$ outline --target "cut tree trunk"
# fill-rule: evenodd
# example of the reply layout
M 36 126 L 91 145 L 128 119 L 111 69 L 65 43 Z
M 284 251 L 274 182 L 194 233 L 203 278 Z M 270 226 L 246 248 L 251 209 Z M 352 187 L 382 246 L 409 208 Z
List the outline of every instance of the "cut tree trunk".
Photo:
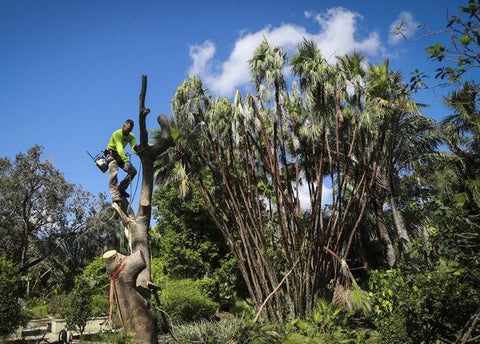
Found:
M 135 149 L 142 163 L 142 186 L 138 211 L 136 215 L 126 199 L 119 205 L 114 203 L 113 207 L 118 213 L 123 224 L 126 236 L 129 240 L 129 244 L 132 252 L 130 256 L 124 256 L 114 250 L 107 251 L 103 257 L 109 274 L 113 282 L 117 305 L 123 327 L 128 334 L 133 334 L 135 343 L 150 344 L 158 342 L 157 324 L 155 315 L 150 306 L 150 296 L 151 288 L 155 288 L 150 275 L 150 255 L 148 242 L 151 216 L 151 202 L 153 191 L 154 160 L 173 144 L 168 121 L 165 115 L 158 116 L 157 120 L 161 128 L 160 139 L 153 145 L 148 144 L 148 133 L 146 127 L 146 117 L 150 111 L 145 105 L 145 99 L 147 83 L 147 77 L 142 75 L 142 86 L 139 103 L 140 145 Z

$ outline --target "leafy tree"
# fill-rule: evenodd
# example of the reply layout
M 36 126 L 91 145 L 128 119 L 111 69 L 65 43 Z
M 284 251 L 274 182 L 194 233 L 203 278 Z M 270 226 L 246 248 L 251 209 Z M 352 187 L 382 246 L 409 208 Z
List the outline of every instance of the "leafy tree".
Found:
M 12 162 L 7 158 L 0 159 L 0 233 L 3 238 L 0 247 L 10 259 L 18 263 L 21 275 L 29 274 L 31 293 L 50 291 L 56 286 L 61 290 L 68 291 L 73 285 L 73 279 L 90 260 L 104 249 L 104 245 L 118 242 L 116 231 L 110 229 L 114 224 L 111 212 L 107 210 L 104 196 L 94 197 L 80 188 L 66 181 L 60 171 L 56 169 L 50 161 L 41 161 L 42 147 L 34 146 L 25 154 L 19 153 Z
M 0 299 L 0 336 L 5 336 L 9 334 L 13 331 L 26 320 L 25 314 L 23 313 L 20 298 L 24 295 L 23 284 L 19 272 L 19 267 L 14 263 L 9 260 L 2 254 L 0 257 L 0 294 L 2 295 Z
M 55 169 L 50 161 L 41 162 L 42 147 L 34 146 L 28 150 L 27 154 L 18 154 L 13 162 L 6 158 L 0 159 L 1 218 L 2 249 L 10 257 L 19 263 L 21 270 L 25 271 L 45 259 L 47 255 L 43 248 L 49 240 L 53 241 L 53 235 L 49 232 L 64 215 L 62 206 L 73 190 L 73 186 L 67 183 L 59 171 Z
M 429 57 L 433 62 L 438 62 L 439 66 L 436 70 L 435 79 L 446 81 L 438 86 L 443 87 L 453 85 L 459 85 L 462 81 L 474 76 L 473 72 L 480 67 L 479 47 L 480 29 L 480 3 L 476 0 L 466 0 L 464 6 L 458 6 L 458 15 L 448 15 L 446 27 L 435 31 L 426 27 L 426 33 L 415 38 L 406 37 L 403 30 L 403 22 L 396 29 L 396 33 L 402 35 L 407 41 L 420 40 L 430 37 L 442 37 L 443 39 L 428 46 L 426 50 Z M 429 88 L 425 80 L 429 77 L 427 74 L 415 68 L 411 81 L 411 89 Z
M 151 254 L 159 257 L 163 263 L 164 270 L 171 279 L 182 279 L 186 278 L 197 279 L 208 277 L 215 281 L 213 288 L 209 293 L 216 300 L 227 304 L 233 301 L 238 282 L 238 273 L 230 253 L 218 230 L 212 221 L 201 196 L 195 189 L 191 190 L 190 195 L 187 199 L 180 198 L 177 189 L 173 186 L 159 187 L 154 194 L 153 203 L 156 207 L 153 214 L 157 221 L 154 231 L 156 235 Z
M 80 333 L 81 340 L 83 340 L 83 334 L 88 320 L 93 317 L 92 296 L 92 292 L 89 285 L 88 281 L 82 278 L 78 278 L 75 283 L 75 286 L 70 295 L 70 306 L 66 315 L 67 326 L 72 328 L 76 328 Z
M 476 68 L 480 68 L 480 51 L 479 47 L 480 37 L 480 3 L 476 0 L 468 0 L 468 5 L 459 7 L 460 15 L 456 15 L 449 17 L 446 27 L 444 31 L 450 37 L 449 44 L 437 43 L 427 48 L 427 52 L 431 59 L 442 63 L 444 65 L 437 69 L 436 78 L 446 79 L 449 83 L 455 83 L 459 81 L 461 77 L 470 70 Z

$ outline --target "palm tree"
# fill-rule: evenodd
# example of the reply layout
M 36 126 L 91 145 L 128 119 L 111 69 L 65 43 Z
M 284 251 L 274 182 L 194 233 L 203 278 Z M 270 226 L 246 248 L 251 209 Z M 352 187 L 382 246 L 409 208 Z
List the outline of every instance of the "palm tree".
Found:
M 380 66 L 370 66 L 367 79 L 367 101 L 378 126 L 378 132 L 372 136 L 374 148 L 371 156 L 374 161 L 375 186 L 373 190 L 377 199 L 387 199 L 392 213 L 397 236 L 400 241 L 400 248 L 404 253 L 411 239 L 403 216 L 398 204 L 398 186 L 400 174 L 411 171 L 415 164 L 425 155 L 433 152 L 438 142 L 431 134 L 434 128 L 434 122 L 421 115 L 418 108 L 419 104 L 414 102 L 404 84 L 400 73 L 391 71 L 387 61 Z
M 480 164 L 478 159 L 480 152 L 480 114 L 477 103 L 478 95 L 478 85 L 468 82 L 457 91 L 452 92 L 449 96 L 445 98 L 445 104 L 454 112 L 440 123 L 440 127 L 443 139 L 452 153 L 451 165 L 459 172 L 457 181 L 455 182 L 460 192 L 465 192 L 468 197 L 468 202 L 465 204 L 470 208 L 469 212 L 476 215 L 480 214 L 480 175 L 479 177 Z

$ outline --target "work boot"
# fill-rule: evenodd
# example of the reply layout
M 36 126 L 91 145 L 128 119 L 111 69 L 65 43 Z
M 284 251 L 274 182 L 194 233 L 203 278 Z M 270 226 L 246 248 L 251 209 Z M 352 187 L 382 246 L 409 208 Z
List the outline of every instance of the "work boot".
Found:
M 130 197 L 129 192 L 128 194 L 125 190 L 119 189 L 119 190 L 121 197 L 125 198 L 129 198 Z

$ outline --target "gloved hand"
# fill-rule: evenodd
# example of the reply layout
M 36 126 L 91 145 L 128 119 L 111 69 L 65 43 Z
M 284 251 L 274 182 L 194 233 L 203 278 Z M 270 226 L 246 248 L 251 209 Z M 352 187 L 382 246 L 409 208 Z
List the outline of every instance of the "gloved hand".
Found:
M 129 171 L 130 170 L 131 170 L 133 166 L 132 165 L 130 161 L 128 161 L 124 163 L 124 169 Z

